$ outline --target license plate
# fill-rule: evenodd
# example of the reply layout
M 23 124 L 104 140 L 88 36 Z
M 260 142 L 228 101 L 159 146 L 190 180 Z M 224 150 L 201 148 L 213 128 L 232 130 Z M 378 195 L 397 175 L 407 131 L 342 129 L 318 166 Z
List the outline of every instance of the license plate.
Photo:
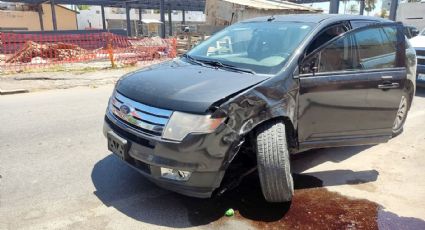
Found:
M 417 80 L 421 81 L 425 81 L 425 74 L 419 74 Z
M 127 160 L 129 159 L 128 148 L 128 144 L 127 140 L 124 139 L 118 136 L 118 135 L 111 131 L 110 131 L 107 133 L 108 149 L 109 150 L 115 154 L 120 158 L 123 160 Z

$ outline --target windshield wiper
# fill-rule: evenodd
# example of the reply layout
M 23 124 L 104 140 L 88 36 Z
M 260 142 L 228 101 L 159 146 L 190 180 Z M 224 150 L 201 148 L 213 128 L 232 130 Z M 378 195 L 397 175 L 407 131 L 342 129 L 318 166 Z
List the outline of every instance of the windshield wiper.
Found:
M 205 60 L 199 60 L 199 61 L 212 66 L 224 68 L 229 69 L 236 71 L 249 73 L 254 74 L 256 74 L 256 72 L 250 69 L 237 67 L 232 65 L 226 64 L 223 63 L 219 61 Z
M 190 61 L 199 65 L 206 67 L 206 65 L 202 62 L 198 60 L 187 54 L 183 54 L 182 57 L 184 57 Z
M 250 69 L 236 67 L 236 66 L 225 64 L 221 62 L 217 61 L 207 60 L 200 60 L 196 59 L 191 56 L 187 54 L 183 54 L 182 57 L 184 57 L 190 61 L 197 64 L 202 66 L 207 67 L 207 65 L 215 67 L 217 67 L 229 69 L 240 72 L 244 72 L 254 74 L 256 74 L 256 72 Z

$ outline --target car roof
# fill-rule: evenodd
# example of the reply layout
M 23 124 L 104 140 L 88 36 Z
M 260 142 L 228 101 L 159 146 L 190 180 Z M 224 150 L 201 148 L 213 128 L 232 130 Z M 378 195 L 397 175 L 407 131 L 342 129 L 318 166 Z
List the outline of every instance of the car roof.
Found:
M 323 23 L 329 23 L 346 20 L 368 20 L 384 22 L 392 22 L 389 20 L 376 17 L 356 15 L 352 15 L 330 14 L 288 14 L 286 15 L 274 15 L 274 21 L 288 21 L 297 22 L 318 23 L 316 24 Z M 264 17 L 259 17 L 242 21 L 245 22 L 251 22 L 266 21 L 272 16 L 266 16 Z

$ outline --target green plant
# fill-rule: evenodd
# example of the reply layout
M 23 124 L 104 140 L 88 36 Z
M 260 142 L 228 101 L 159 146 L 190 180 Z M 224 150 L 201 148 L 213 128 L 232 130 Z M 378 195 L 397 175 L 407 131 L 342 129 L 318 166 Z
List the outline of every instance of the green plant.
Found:
M 357 14 L 359 13 L 359 9 L 357 4 L 351 4 L 348 10 L 349 13 L 352 14 Z
M 377 0 L 365 0 L 365 9 L 363 9 L 369 13 L 366 14 L 370 15 L 368 14 L 376 8 L 376 6 Z
M 77 5 L 77 8 L 80 10 L 89 10 L 90 8 L 90 6 L 88 5 Z
M 381 11 L 379 15 L 381 18 L 388 18 L 388 11 L 384 9 L 381 9 Z

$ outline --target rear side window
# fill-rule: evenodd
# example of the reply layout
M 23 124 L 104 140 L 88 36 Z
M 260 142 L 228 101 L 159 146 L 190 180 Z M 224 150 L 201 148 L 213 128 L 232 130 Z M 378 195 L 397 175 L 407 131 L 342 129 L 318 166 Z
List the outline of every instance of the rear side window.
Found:
M 357 46 L 360 62 L 362 69 L 375 69 L 392 68 L 396 66 L 396 48 L 397 32 L 396 28 L 390 27 L 383 28 L 373 28 L 358 32 L 354 34 Z
M 396 67 L 397 41 L 397 30 L 396 26 L 386 26 L 384 27 L 372 27 L 350 32 L 337 39 L 332 41 L 328 44 L 320 51 L 306 60 L 303 64 L 301 72 L 305 73 L 316 72 L 328 72 L 351 71 L 392 68 Z

